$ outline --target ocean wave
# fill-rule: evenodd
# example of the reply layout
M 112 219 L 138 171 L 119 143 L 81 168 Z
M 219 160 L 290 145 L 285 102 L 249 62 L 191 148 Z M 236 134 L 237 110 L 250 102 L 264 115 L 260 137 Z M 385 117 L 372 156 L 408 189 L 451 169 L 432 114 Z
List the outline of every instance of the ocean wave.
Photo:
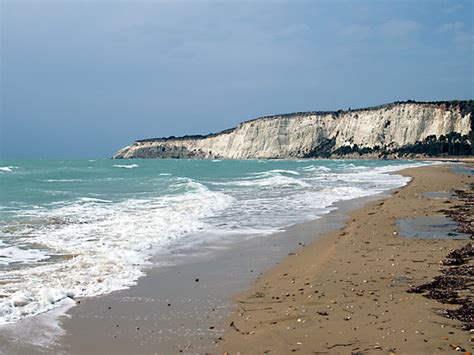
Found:
M 0 167 L 0 171 L 5 172 L 13 172 L 14 169 L 18 169 L 18 167 L 14 166 L 2 166 L 4 167 Z
M 294 170 L 276 169 L 272 169 L 274 170 L 270 170 L 267 172 L 265 173 L 272 173 L 285 174 L 296 175 L 300 175 L 300 173 Z
M 84 198 L 77 202 L 51 209 L 44 209 L 28 212 L 34 217 L 66 219 L 68 223 L 60 225 L 29 226 L 29 242 L 42 245 L 59 253 L 74 256 L 60 262 L 34 265 L 26 269 L 11 270 L 4 272 L 5 278 L 18 281 L 2 285 L 2 296 L 0 300 L 0 323 L 11 323 L 27 317 L 47 311 L 60 305 L 67 299 L 99 295 L 132 286 L 141 275 L 152 255 L 189 234 L 207 228 L 203 219 L 211 216 L 226 208 L 234 202 L 233 198 L 222 193 L 210 191 L 203 185 L 189 179 L 186 182 L 190 190 L 181 194 L 147 199 L 130 199 L 117 203 L 97 203 L 103 200 Z M 20 237 L 25 231 L 20 231 L 10 237 Z
M 356 166 L 356 165 L 352 163 L 347 163 L 349 164 L 343 164 L 342 167 L 347 169 L 348 168 L 360 168 L 360 166 Z
M 138 168 L 139 166 L 138 164 L 122 165 L 118 164 L 114 164 L 113 166 L 118 168 L 129 169 Z
M 50 257 L 43 252 L 39 250 L 33 249 L 21 249 L 15 246 L 9 246 L 0 248 L 0 265 L 8 265 L 13 263 L 26 264 L 36 262 L 50 258 Z
M 82 179 L 48 179 L 44 181 L 48 182 L 81 182 L 85 180 Z
M 428 164 L 420 162 L 418 163 L 392 165 L 379 167 L 357 166 L 348 168 L 349 172 L 345 174 L 340 175 L 341 178 L 350 183 L 355 183 L 362 184 L 360 183 L 368 184 L 371 190 L 379 192 L 380 191 L 405 185 L 411 178 L 393 173 L 403 169 L 422 166 Z
M 292 170 L 278 169 L 274 169 L 272 170 L 262 171 L 258 172 L 248 173 L 249 176 L 256 177 L 254 176 L 261 177 L 266 177 L 271 176 L 284 174 L 293 175 L 300 175 L 299 172 Z
M 312 186 L 305 181 L 300 179 L 282 175 L 278 173 L 264 172 L 262 173 L 255 173 L 255 177 L 248 177 L 238 180 L 234 180 L 223 182 L 211 182 L 212 185 L 225 186 L 253 187 L 259 187 L 265 189 L 278 189 L 284 187 L 294 187 L 309 188 Z
M 332 170 L 332 169 L 328 167 L 322 166 L 308 165 L 310 166 L 306 166 L 299 168 L 303 171 L 306 172 L 317 171 L 324 172 L 328 172 Z
M 241 186 L 246 187 L 257 187 L 273 189 L 279 189 L 277 188 L 296 186 L 304 188 L 309 188 L 312 186 L 306 182 L 302 180 L 280 175 L 272 175 L 274 176 L 269 176 L 262 179 L 249 180 L 245 181 L 240 181 L 232 182 L 231 185 Z
M 307 166 L 301 167 L 298 169 L 305 171 L 312 171 L 316 170 L 316 167 L 314 165 L 311 165 Z
M 82 197 L 78 199 L 79 202 L 86 203 L 110 203 L 113 201 L 104 199 L 96 198 L 86 197 Z

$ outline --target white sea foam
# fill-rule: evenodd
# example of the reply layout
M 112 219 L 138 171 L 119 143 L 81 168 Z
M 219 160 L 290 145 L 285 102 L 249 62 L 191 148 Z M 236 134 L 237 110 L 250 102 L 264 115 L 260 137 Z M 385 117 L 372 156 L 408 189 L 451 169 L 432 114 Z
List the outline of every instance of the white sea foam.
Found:
M 283 174 L 294 175 L 300 175 L 300 173 L 296 171 L 292 170 L 280 169 L 274 169 L 272 170 L 271 170 L 260 172 L 251 173 L 248 175 L 253 176 L 262 177 L 279 175 Z
M 227 184 L 231 185 L 253 187 L 251 186 L 271 189 L 277 189 L 286 186 L 310 187 L 312 186 L 302 180 L 294 178 L 281 175 L 270 175 L 270 176 L 260 179 L 241 181 L 231 182 Z
M 9 339 L 9 342 L 15 346 L 16 353 L 21 353 L 22 345 L 26 345 L 28 349 L 32 345 L 36 347 L 47 348 L 57 340 L 58 338 L 66 333 L 57 320 L 60 316 L 65 314 L 67 310 L 73 307 L 77 303 L 70 298 L 66 298 L 56 304 L 54 309 L 39 315 L 32 321 L 13 324 L 8 324 L 0 325 L 0 332 L 4 339 Z M 2 353 L 1 345 L 0 347 L 0 353 Z
M 93 296 L 125 288 L 133 284 L 143 273 L 143 268 L 149 264 L 149 259 L 156 251 L 168 247 L 175 240 L 206 227 L 203 218 L 209 217 L 232 204 L 233 199 L 222 193 L 209 191 L 206 187 L 188 179 L 188 191 L 182 194 L 165 196 L 148 200 L 131 199 L 118 203 L 104 203 L 104 200 L 84 198 L 77 202 L 50 210 L 29 211 L 29 216 L 33 215 L 39 218 L 59 218 L 69 222 L 59 225 L 44 225 L 34 231 L 34 236 L 29 236 L 28 242 L 40 244 L 59 253 L 74 256 L 58 262 L 37 265 L 3 272 L 3 277 L 17 282 L 2 285 L 2 297 L 0 297 L 0 323 L 10 323 L 55 308 L 68 298 Z
M 82 197 L 78 199 L 78 202 L 83 203 L 97 202 L 98 203 L 110 203 L 113 201 L 104 199 L 96 198 L 86 197 Z
M 4 167 L 0 167 L 0 171 L 7 172 L 11 172 L 15 169 L 18 169 L 18 167 L 14 166 L 2 166 Z
M 81 182 L 84 180 L 82 179 L 48 179 L 44 181 L 48 182 Z
M 278 169 L 272 169 L 274 170 L 269 170 L 268 173 L 276 173 L 285 174 L 296 175 L 300 175 L 300 173 L 296 171 L 292 170 Z
M 26 264 L 31 263 L 50 258 L 50 256 L 43 252 L 39 250 L 33 249 L 22 249 L 15 246 L 1 247 L 5 245 L 0 243 L 0 265 L 8 265 L 14 263 Z
M 306 187 L 310 187 L 312 186 L 300 179 L 295 178 L 282 175 L 278 173 L 272 172 L 268 171 L 270 172 L 256 173 L 254 177 L 245 178 L 240 180 L 236 180 L 223 182 L 212 182 L 213 185 L 228 186 L 254 187 L 258 187 L 266 189 L 276 189 L 284 187 L 298 186 L 303 188 Z
M 301 170 L 305 172 L 318 171 L 323 172 L 327 172 L 331 171 L 331 168 L 323 166 L 318 166 L 310 165 L 308 166 L 302 167 Z
M 119 168 L 129 169 L 138 168 L 139 166 L 138 164 L 122 165 L 118 164 L 114 164 L 113 166 Z

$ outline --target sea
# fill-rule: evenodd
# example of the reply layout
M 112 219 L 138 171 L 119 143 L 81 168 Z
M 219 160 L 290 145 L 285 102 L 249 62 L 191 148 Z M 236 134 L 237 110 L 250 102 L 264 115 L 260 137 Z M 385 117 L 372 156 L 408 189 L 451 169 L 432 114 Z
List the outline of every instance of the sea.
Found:
M 0 324 L 10 324 L 73 303 L 79 298 L 96 296 L 131 287 L 150 268 L 159 268 L 197 253 L 204 248 L 225 248 L 242 238 L 271 238 L 272 234 L 294 224 L 320 218 L 334 209 L 337 202 L 378 194 L 405 185 L 410 179 L 395 173 L 404 168 L 432 164 L 427 162 L 372 160 L 121 160 L 92 159 L 88 160 L 60 160 L 0 161 Z

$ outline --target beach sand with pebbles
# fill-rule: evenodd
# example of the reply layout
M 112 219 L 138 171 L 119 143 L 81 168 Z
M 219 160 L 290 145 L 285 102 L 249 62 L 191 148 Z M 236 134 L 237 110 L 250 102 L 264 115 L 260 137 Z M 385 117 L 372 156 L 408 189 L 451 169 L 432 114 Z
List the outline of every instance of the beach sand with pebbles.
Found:
M 450 351 L 471 352 L 473 347 L 469 318 L 472 322 L 472 247 L 456 262 L 456 253 L 450 255 L 452 259 L 444 264 L 463 264 L 458 271 L 449 271 L 453 266 L 440 264 L 451 251 L 466 246 L 472 233 L 472 165 L 462 168 L 443 165 L 403 170 L 402 174 L 414 177 L 408 185 L 393 192 L 392 196 L 372 203 L 350 213 L 349 221 L 343 229 L 327 233 L 321 239 L 291 254 L 278 265 L 258 279 L 252 287 L 235 298 L 236 308 L 227 322 L 227 328 L 220 343 L 220 352 L 253 354 L 274 353 L 278 354 L 297 353 L 388 353 L 427 354 Z M 417 288 L 442 274 L 448 275 L 452 273 L 462 275 L 457 277 L 459 291 L 454 290 L 442 280 L 438 282 L 440 289 L 433 291 L 433 285 Z M 416 226 L 423 226 L 423 218 L 435 218 L 434 231 L 430 239 L 416 239 Z M 445 219 L 447 214 L 462 222 L 460 230 L 454 232 L 452 221 Z M 431 292 L 432 296 L 459 304 L 445 304 L 417 292 Z M 402 235 L 401 228 L 407 235 L 411 228 L 411 237 Z M 463 306 L 458 303 L 466 304 L 460 313 L 454 312 Z

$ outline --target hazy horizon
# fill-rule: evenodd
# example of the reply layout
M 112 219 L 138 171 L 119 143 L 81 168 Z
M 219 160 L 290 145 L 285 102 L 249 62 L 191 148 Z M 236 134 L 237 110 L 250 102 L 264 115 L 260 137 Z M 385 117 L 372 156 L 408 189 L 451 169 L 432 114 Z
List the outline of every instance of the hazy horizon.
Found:
M 205 134 L 230 128 L 242 121 L 262 116 L 289 112 L 359 108 L 406 100 L 428 101 L 474 99 L 472 1 L 345 1 L 331 2 L 327 1 L 183 2 L 111 2 L 104 0 L 89 2 L 22 1 L 0 0 L 1 24 L 1 78 L 0 159 L 92 158 L 109 157 L 118 149 L 138 139 L 175 135 Z

